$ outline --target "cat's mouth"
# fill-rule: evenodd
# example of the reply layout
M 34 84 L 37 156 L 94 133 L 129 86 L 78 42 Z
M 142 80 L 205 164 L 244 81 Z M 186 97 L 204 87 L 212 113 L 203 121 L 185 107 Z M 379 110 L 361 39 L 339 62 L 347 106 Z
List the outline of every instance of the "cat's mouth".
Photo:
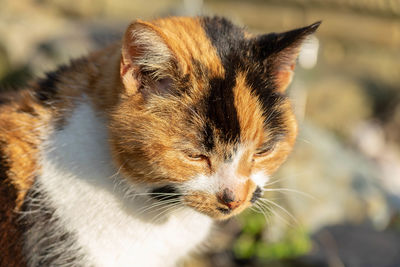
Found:
M 254 203 L 262 196 L 262 190 L 258 185 L 253 192 L 249 195 L 247 199 L 243 204 L 238 207 L 233 208 L 222 204 L 218 199 L 218 196 L 207 194 L 200 192 L 194 192 L 186 194 L 182 193 L 179 189 L 171 185 L 165 185 L 167 186 L 156 187 L 150 191 L 150 196 L 151 198 L 160 202 L 164 202 L 167 206 L 169 204 L 180 203 L 190 207 L 199 212 L 207 215 L 213 218 L 218 219 L 226 219 L 241 212 L 249 206 Z

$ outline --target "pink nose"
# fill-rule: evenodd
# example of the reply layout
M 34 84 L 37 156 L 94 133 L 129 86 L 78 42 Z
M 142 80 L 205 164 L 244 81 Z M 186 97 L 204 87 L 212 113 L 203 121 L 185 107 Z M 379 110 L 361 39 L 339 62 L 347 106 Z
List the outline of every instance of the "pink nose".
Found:
M 218 200 L 223 204 L 229 207 L 229 209 L 234 209 L 238 207 L 241 203 L 242 201 L 235 196 L 234 192 L 231 190 L 227 188 L 226 187 L 223 191 L 218 194 Z

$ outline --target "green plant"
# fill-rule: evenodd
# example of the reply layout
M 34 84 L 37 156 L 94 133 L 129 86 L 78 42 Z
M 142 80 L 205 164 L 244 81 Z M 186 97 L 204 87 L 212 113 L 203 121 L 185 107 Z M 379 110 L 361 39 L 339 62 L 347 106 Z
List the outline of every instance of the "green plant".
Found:
M 311 242 L 307 233 L 300 227 L 289 228 L 280 241 L 268 243 L 263 237 L 263 233 L 267 230 L 268 224 L 262 214 L 250 211 L 251 212 L 245 212 L 239 219 L 243 226 L 241 233 L 235 241 L 232 248 L 235 257 L 239 259 L 257 259 L 261 261 L 279 260 L 293 258 L 305 254 L 311 250 Z

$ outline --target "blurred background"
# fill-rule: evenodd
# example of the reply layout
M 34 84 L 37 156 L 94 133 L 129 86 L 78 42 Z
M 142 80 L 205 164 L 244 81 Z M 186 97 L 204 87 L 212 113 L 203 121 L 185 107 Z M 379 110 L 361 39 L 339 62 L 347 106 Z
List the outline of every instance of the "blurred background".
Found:
M 239 217 L 219 224 L 204 252 L 185 262 L 186 267 L 229 266 L 369 266 L 373 267 L 400 266 L 400 0 L 257 0 L 246 1 L 178 0 L 129 0 L 0 0 L 0 90 L 12 90 L 23 85 L 34 77 L 39 77 L 61 64 L 118 40 L 130 21 L 137 18 L 148 19 L 169 15 L 181 15 L 214 14 L 223 15 L 257 33 L 288 30 L 322 20 L 322 24 L 315 36 L 306 42 L 300 55 L 294 81 L 289 90 L 300 124 L 300 133 L 294 152 L 273 178 L 265 197 L 269 202 L 246 212 Z

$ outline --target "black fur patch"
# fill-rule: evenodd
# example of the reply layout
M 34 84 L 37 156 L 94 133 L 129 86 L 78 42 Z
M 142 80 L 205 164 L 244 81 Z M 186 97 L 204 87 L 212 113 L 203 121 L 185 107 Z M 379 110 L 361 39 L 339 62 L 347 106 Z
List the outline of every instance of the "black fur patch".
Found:
M 217 52 L 225 69 L 226 73 L 225 77 L 212 77 L 209 81 L 210 92 L 206 101 L 208 108 L 206 115 L 210 122 L 218 132 L 219 137 L 221 141 L 229 143 L 237 143 L 240 139 L 240 125 L 238 120 L 236 108 L 234 105 L 234 99 L 233 90 L 235 86 L 237 70 L 236 65 L 231 67 L 232 60 L 237 60 L 235 54 L 239 51 L 243 51 L 239 48 L 241 45 L 240 40 L 244 38 L 243 30 L 235 26 L 230 22 L 224 18 L 218 17 L 204 17 L 202 23 L 206 33 Z
M 88 58 L 80 58 L 71 61 L 69 65 L 64 65 L 60 66 L 57 70 L 47 73 L 45 78 L 40 79 L 37 84 L 35 91 L 36 98 L 41 102 L 45 104 L 49 104 L 53 100 L 54 100 L 57 95 L 58 90 L 57 86 L 60 82 L 60 78 L 65 74 L 65 72 L 71 71 L 75 71 L 79 72 L 79 65 L 87 64 Z
M 21 209 L 21 213 L 20 222 L 26 230 L 25 234 L 24 249 L 24 254 L 27 258 L 30 266 L 83 266 L 83 254 L 80 247 L 76 243 L 76 238 L 74 233 L 69 232 L 62 227 L 60 222 L 53 209 L 48 201 L 46 196 L 41 190 L 40 186 L 34 184 L 27 194 L 26 199 Z
M 213 135 L 213 130 L 210 125 L 211 124 L 206 124 L 204 130 L 203 134 L 204 136 L 203 143 L 204 147 L 208 152 L 212 150 L 215 145 L 214 134 Z
M 262 191 L 260 187 L 258 185 L 257 187 L 253 194 L 251 199 L 250 200 L 251 203 L 255 203 L 262 195 Z
M 217 206 L 217 210 L 226 215 L 230 214 L 231 212 L 231 210 L 229 209 L 218 207 Z
M 225 67 L 227 67 L 224 63 L 231 58 L 231 54 L 236 52 L 239 47 L 244 39 L 244 32 L 241 28 L 236 26 L 232 23 L 226 19 L 221 17 L 204 17 L 202 20 L 202 24 L 205 31 L 211 42 L 216 49 Z M 241 51 L 242 53 L 245 51 Z
M 68 69 L 68 67 L 64 65 L 64 66 L 59 67 L 59 69 L 55 71 L 47 73 L 45 78 L 39 80 L 38 84 L 38 88 L 36 91 L 36 96 L 39 101 L 43 102 L 47 102 L 55 96 L 57 92 L 57 83 L 61 82 L 60 81 L 59 78 L 62 74 L 64 71 Z
M 214 78 L 210 80 L 210 89 L 208 97 L 206 101 L 207 109 L 206 116 L 210 123 L 214 126 L 217 131 L 218 136 L 221 141 L 228 143 L 235 143 L 239 141 L 240 137 L 240 125 L 238 119 L 236 108 L 234 104 L 234 98 L 233 91 L 235 84 L 235 79 L 230 79 Z
M 9 165 L 2 150 L 6 145 L 0 140 L 0 217 L 0 266 L 26 266 L 25 258 L 22 251 L 23 239 L 22 232 L 23 234 L 23 229 L 18 222 L 18 215 L 15 210 L 17 195 L 17 190 L 12 184 L 8 177 Z
M 166 200 L 179 198 L 179 196 L 180 196 L 178 191 L 175 187 L 168 185 L 167 186 L 159 187 L 153 189 L 150 196 L 154 199 L 161 201 Z

